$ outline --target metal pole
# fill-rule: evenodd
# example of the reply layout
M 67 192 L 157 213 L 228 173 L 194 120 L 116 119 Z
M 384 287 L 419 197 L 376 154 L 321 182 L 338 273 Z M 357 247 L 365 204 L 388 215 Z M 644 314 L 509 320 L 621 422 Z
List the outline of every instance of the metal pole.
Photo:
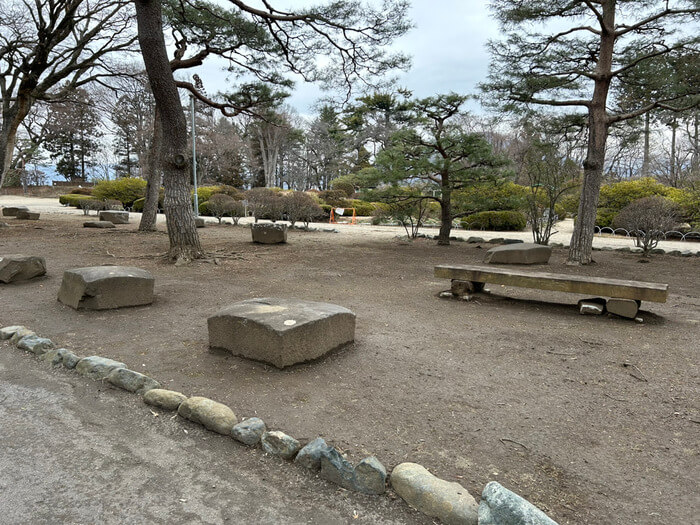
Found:
M 191 115 L 192 137 L 192 164 L 193 170 L 194 192 L 194 216 L 197 218 L 199 206 L 197 190 L 198 189 L 197 176 L 196 146 L 195 114 L 195 100 L 194 96 L 190 96 L 191 104 Z

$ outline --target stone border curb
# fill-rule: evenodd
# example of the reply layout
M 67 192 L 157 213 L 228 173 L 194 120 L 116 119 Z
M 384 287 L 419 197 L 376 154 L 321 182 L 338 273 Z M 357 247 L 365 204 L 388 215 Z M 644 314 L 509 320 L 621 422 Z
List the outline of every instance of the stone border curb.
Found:
M 129 369 L 125 363 L 99 356 L 80 357 L 66 348 L 56 348 L 50 339 L 40 337 L 24 326 L 14 325 L 0 328 L 0 340 L 8 340 L 18 348 L 35 355 L 39 360 L 47 361 L 54 367 L 61 366 L 93 380 L 105 381 L 125 391 L 139 395 L 146 404 L 170 411 L 211 431 L 224 435 L 247 447 L 259 447 L 264 452 L 318 473 L 323 478 L 346 489 L 365 494 L 380 495 L 385 493 L 388 479 L 395 491 L 409 506 L 427 516 L 441 518 L 444 523 L 458 523 L 466 525 L 506 525 L 512 523 L 527 523 L 533 525 L 557 525 L 546 514 L 523 498 L 492 481 L 485 486 L 477 518 L 474 500 L 467 490 L 458 483 L 445 481 L 432 475 L 422 465 L 407 463 L 398 464 L 389 477 L 383 464 L 374 456 L 367 457 L 354 466 L 335 448 L 326 444 L 325 439 L 317 438 L 304 445 L 292 437 L 278 430 L 268 430 L 262 420 L 256 417 L 245 418 L 240 422 L 228 406 L 204 397 L 188 397 L 181 393 L 160 388 L 160 383 L 154 379 Z M 408 466 L 420 472 L 418 476 L 399 475 Z M 510 521 L 494 520 L 490 516 L 507 516 Z M 488 507 L 488 519 L 482 519 L 484 504 Z M 455 491 L 460 499 L 460 505 L 455 505 Z M 435 507 L 449 506 L 449 512 Z

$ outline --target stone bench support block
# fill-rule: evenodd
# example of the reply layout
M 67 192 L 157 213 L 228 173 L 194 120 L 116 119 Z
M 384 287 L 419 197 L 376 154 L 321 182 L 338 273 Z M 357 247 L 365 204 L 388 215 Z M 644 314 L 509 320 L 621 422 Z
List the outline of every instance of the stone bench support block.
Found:
M 272 364 L 278 369 L 317 358 L 334 349 L 353 341 L 355 329 L 355 314 L 349 310 L 333 304 L 276 298 L 257 298 L 236 303 L 223 309 L 208 319 L 209 343 L 210 347 L 226 349 L 236 355 Z
M 412 507 L 432 518 L 436 518 L 446 524 L 462 524 L 477 525 L 478 506 L 476 501 L 466 489 L 458 483 L 444 480 L 436 477 L 421 465 L 414 463 L 403 463 L 396 466 L 393 470 L 390 478 L 391 484 L 398 495 Z
M 129 224 L 129 213 L 125 211 L 105 210 L 99 212 L 98 216 L 100 221 L 108 221 L 114 224 Z
M 635 300 L 611 298 L 607 302 L 607 311 L 612 314 L 631 319 L 633 319 L 637 316 L 639 309 L 639 303 Z
M 265 244 L 272 244 L 287 243 L 287 224 L 267 223 L 262 223 L 260 224 L 253 224 L 251 227 L 253 242 Z
M 65 271 L 57 300 L 76 309 L 92 309 L 97 310 L 144 305 L 153 303 L 154 278 L 148 271 L 139 268 L 116 266 L 101 266 L 72 269 Z
M 547 264 L 550 258 L 552 251 L 552 247 L 531 243 L 519 243 L 517 244 L 509 244 L 489 249 L 485 258 L 485 262 L 492 264 Z
M 46 274 L 46 264 L 44 258 L 36 256 L 28 256 L 19 254 L 0 256 L 0 282 L 5 283 L 28 280 L 41 276 Z

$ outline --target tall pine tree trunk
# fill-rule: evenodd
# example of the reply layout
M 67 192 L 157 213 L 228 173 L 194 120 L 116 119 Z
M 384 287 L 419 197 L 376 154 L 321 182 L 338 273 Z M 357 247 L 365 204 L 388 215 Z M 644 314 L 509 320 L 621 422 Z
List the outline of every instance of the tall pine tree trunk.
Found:
M 650 112 L 646 112 L 644 116 L 644 147 L 643 154 L 642 173 L 642 177 L 648 177 L 650 172 Z
M 135 0 L 138 28 L 138 38 L 150 84 L 160 116 L 161 128 L 163 135 L 161 160 L 165 190 L 164 201 L 164 208 L 170 244 L 169 257 L 177 261 L 185 261 L 203 256 L 191 205 L 187 150 L 187 126 L 180 99 L 167 55 L 162 24 L 161 2 L 157 0 Z
M 588 120 L 589 124 L 587 154 L 584 164 L 584 176 L 578 212 L 573 233 L 571 238 L 567 264 L 588 264 L 592 262 L 592 248 L 599 196 L 605 160 L 605 152 L 609 126 L 606 106 L 612 75 L 612 62 L 615 39 L 615 0 L 604 0 L 601 2 L 603 19 L 600 51 L 595 73 L 594 93 L 588 108 Z
M 139 226 L 139 231 L 147 232 L 156 231 L 158 204 L 162 175 L 161 166 L 162 131 L 159 112 L 157 107 L 154 114 L 153 131 L 153 135 L 147 157 L 147 184 L 145 197 L 141 220 Z
M 451 190 L 449 186 L 449 180 L 445 181 L 445 175 L 443 175 L 442 188 L 442 193 L 440 201 L 441 213 L 441 222 L 439 231 L 437 245 L 450 245 L 450 236 L 452 225 Z

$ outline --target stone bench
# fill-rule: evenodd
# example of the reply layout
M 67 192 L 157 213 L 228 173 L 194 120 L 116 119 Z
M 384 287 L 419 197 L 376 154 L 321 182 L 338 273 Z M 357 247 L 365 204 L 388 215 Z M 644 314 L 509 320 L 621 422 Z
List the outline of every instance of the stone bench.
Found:
M 318 358 L 330 351 L 353 341 L 355 328 L 355 314 L 346 308 L 332 304 L 289 299 L 267 298 L 258 298 L 239 302 L 225 308 L 208 319 L 209 347 L 226 349 L 236 355 L 268 363 L 278 368 L 284 367 Z
M 129 213 L 125 211 L 108 210 L 104 210 L 99 212 L 98 217 L 100 221 L 106 221 L 111 222 L 114 224 L 129 224 Z
M 10 255 L 0 256 L 0 282 L 7 283 L 32 279 L 46 274 L 46 266 L 45 259 L 41 257 L 16 254 Z
M 663 284 L 586 276 L 548 273 L 544 272 L 530 272 L 514 269 L 507 269 L 470 265 L 439 265 L 434 268 L 434 277 L 452 279 L 452 293 L 456 295 L 482 291 L 486 283 L 572 293 L 593 295 L 612 298 L 616 300 L 613 304 L 626 306 L 617 306 L 618 310 L 611 313 L 625 312 L 625 317 L 634 317 L 642 300 L 666 303 L 669 285 Z M 633 300 L 637 306 L 633 316 L 629 306 Z
M 153 276 L 145 270 L 134 267 L 112 266 L 99 266 L 65 270 L 57 300 L 76 309 L 90 309 L 99 310 L 144 305 L 153 303 L 154 280 Z

